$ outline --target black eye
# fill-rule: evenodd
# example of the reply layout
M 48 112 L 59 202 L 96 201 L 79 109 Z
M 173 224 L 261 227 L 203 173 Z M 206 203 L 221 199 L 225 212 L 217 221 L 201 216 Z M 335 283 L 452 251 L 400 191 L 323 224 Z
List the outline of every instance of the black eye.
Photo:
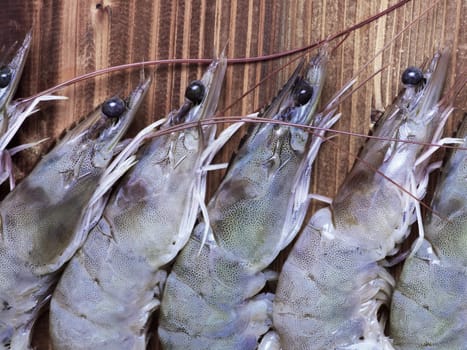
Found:
M 415 67 L 409 67 L 403 72 L 402 77 L 402 83 L 405 85 L 418 85 L 423 82 L 424 78 L 423 73 L 419 68 Z
M 12 72 L 10 68 L 8 67 L 4 67 L 0 68 L 0 88 L 4 88 L 8 86 L 11 80 L 12 74 Z
M 112 97 L 104 102 L 102 106 L 102 111 L 107 117 L 112 118 L 117 118 L 123 114 L 126 108 L 125 103 L 123 100 L 118 97 Z
M 204 97 L 205 93 L 205 88 L 202 82 L 197 80 L 192 82 L 191 82 L 189 86 L 186 88 L 185 95 L 186 98 L 196 105 L 201 103 Z
M 313 87 L 303 80 L 299 85 L 295 95 L 295 101 L 298 106 L 304 105 L 304 104 L 308 103 L 313 95 Z

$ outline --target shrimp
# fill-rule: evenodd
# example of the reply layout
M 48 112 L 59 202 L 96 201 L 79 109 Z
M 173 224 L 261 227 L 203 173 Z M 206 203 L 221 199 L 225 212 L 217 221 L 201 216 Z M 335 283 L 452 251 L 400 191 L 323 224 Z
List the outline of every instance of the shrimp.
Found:
M 467 154 L 465 150 L 455 150 L 444 168 L 442 177 L 438 184 L 431 207 L 439 215 L 429 214 L 425 222 L 425 239 L 416 254 L 406 260 L 392 298 L 389 321 L 389 332 L 397 349 L 424 349 L 455 350 L 466 349 L 467 339 L 467 304 L 466 247 L 467 227 L 466 223 L 467 213 L 466 209 L 467 181 Z M 463 147 L 467 147 L 467 117 L 457 132 L 458 136 L 464 138 Z
M 61 349 L 145 349 L 147 344 L 146 334 L 149 317 L 159 303 L 156 292 L 162 283 L 165 275 L 160 269 L 174 258 L 187 241 L 194 225 L 199 203 L 204 201 L 206 172 L 202 168 L 214 155 L 219 146 L 213 147 L 215 128 L 214 124 L 203 127 L 194 127 L 156 137 L 139 153 L 137 165 L 128 173 L 113 194 L 98 225 L 93 229 L 85 243 L 66 268 L 52 297 L 50 312 L 50 328 L 53 347 Z M 193 81 L 186 90 L 186 101 L 178 111 L 171 112 L 162 130 L 172 126 L 202 120 L 212 116 L 216 109 L 226 68 L 226 61 L 224 57 L 212 63 L 201 80 Z M 224 143 L 229 137 L 223 137 Z
M 208 215 L 196 227 L 189 241 L 178 257 L 166 283 L 161 303 L 159 337 L 165 349 L 256 349 L 258 340 L 268 329 L 271 323 L 272 294 L 258 294 L 274 273 L 263 271 L 290 241 L 298 231 L 307 209 L 308 200 L 307 196 L 311 167 L 322 142 L 323 130 L 309 139 L 309 133 L 301 129 L 281 125 L 265 124 L 254 127 L 230 165 L 228 172 L 207 208 Z M 333 110 L 324 115 L 315 113 L 324 82 L 327 54 L 323 52 L 313 59 L 309 65 L 300 64 L 283 89 L 261 115 L 266 118 L 323 127 L 331 127 L 338 119 Z M 202 237 L 207 233 L 206 245 Z
M 398 245 L 409 233 L 411 224 L 417 219 L 419 202 L 413 197 L 422 198 L 426 190 L 428 173 L 430 168 L 423 145 L 381 140 L 380 137 L 405 140 L 437 143 L 446 121 L 446 115 L 438 112 L 438 103 L 447 70 L 449 54 L 444 52 L 435 54 L 429 66 L 424 72 L 416 67 L 408 67 L 401 76 L 405 89 L 380 119 L 373 134 L 379 139 L 370 139 L 329 207 L 321 209 L 315 213 L 298 239 L 286 261 L 280 274 L 273 309 L 274 328 L 279 332 L 282 349 L 392 349 L 391 341 L 384 335 L 384 319 L 380 317 L 381 306 L 388 305 L 395 280 L 384 267 L 385 258 L 398 253 Z
M 98 187 L 103 181 L 102 176 L 113 155 L 115 146 L 130 124 L 150 84 L 148 79 L 133 92 L 127 104 L 121 98 L 113 97 L 105 102 L 74 128 L 41 160 L 33 170 L 0 204 L 1 231 L 0 252 L 0 347 L 6 349 L 25 349 L 29 347 L 31 330 L 42 306 L 48 301 L 51 287 L 56 280 L 60 269 L 71 257 L 82 242 L 94 218 L 93 213 L 85 210 L 95 191 L 100 192 Z

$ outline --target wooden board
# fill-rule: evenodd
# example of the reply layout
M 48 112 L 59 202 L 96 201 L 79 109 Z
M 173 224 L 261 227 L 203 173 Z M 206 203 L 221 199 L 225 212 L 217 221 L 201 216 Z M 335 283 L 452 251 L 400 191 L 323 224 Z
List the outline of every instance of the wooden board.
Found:
M 215 0 L 179 1 L 124 0 L 1 0 L 0 25 L 0 45 L 8 47 L 21 39 L 30 27 L 33 31 L 33 44 L 17 96 L 26 97 L 76 76 L 110 66 L 152 59 L 179 58 L 213 58 L 225 48 L 227 57 L 249 57 L 274 53 L 309 45 L 344 29 L 398 2 L 393 0 L 313 0 L 279 1 Z M 369 128 L 371 111 L 381 110 L 390 103 L 399 89 L 401 72 L 409 65 L 419 65 L 428 59 L 437 48 L 450 47 L 452 55 L 447 85 L 451 87 L 457 76 L 467 68 L 467 4 L 465 0 L 444 0 L 420 18 L 428 3 L 422 0 L 412 0 L 398 10 L 355 32 L 332 54 L 323 101 L 327 99 L 341 87 L 374 55 L 415 19 L 420 19 L 394 41 L 384 53 L 371 62 L 361 76 L 361 80 L 382 67 L 389 67 L 367 83 L 341 105 L 342 118 L 335 128 L 366 134 Z M 44 105 L 40 112 L 26 122 L 13 142 L 22 143 L 48 137 L 52 140 L 33 150 L 22 153 L 16 160 L 22 171 L 27 172 L 56 137 L 76 120 L 85 115 L 108 96 L 128 93 L 139 81 L 140 69 L 133 69 L 105 75 L 73 85 L 58 92 L 70 98 L 65 102 L 55 102 Z M 290 61 L 291 56 L 279 60 L 248 64 L 236 64 L 229 67 L 219 108 L 226 115 L 243 115 L 257 110 L 270 101 L 294 68 L 294 63 L 277 73 L 245 97 L 240 97 L 270 73 Z M 154 82 L 130 134 L 178 107 L 183 100 L 184 89 L 190 81 L 200 76 L 206 65 L 167 65 L 145 68 L 145 73 L 154 75 Z M 338 136 L 338 149 L 328 144 L 324 146 L 315 167 L 312 192 L 332 197 L 355 159 L 348 154 L 356 154 L 364 140 L 356 137 Z M 46 319 L 42 318 L 35 336 L 36 349 L 47 349 Z M 236 135 L 217 158 L 217 162 L 228 161 L 235 150 L 241 135 Z M 209 189 L 212 195 L 222 176 L 220 171 L 210 175 Z M 456 106 L 465 110 L 467 93 L 466 88 L 455 101 Z M 453 130 L 462 113 L 457 113 L 448 125 L 448 134 Z M 275 268 L 279 270 L 284 254 L 276 262 Z M 234 102 L 233 108 L 223 111 Z M 313 204 L 310 213 L 319 205 Z

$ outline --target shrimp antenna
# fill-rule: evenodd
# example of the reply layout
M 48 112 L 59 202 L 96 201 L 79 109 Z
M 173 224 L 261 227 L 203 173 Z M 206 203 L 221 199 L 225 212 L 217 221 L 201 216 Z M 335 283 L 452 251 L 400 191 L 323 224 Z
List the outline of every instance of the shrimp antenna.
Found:
M 81 75 L 58 84 L 35 95 L 20 100 L 17 102 L 28 102 L 39 96 L 52 93 L 62 88 L 97 76 L 117 71 L 145 66 L 169 64 L 209 64 L 213 59 L 201 58 L 195 59 L 168 59 L 152 60 L 141 62 L 130 63 L 101 69 Z M 316 47 L 320 46 L 326 42 L 345 36 L 354 31 L 376 20 L 381 17 L 390 13 L 401 7 L 411 0 L 402 0 L 396 4 L 354 25 L 347 29 L 330 36 L 326 39 L 317 42 L 304 47 L 273 54 L 246 58 L 235 58 L 227 59 L 227 64 L 235 64 L 240 63 L 245 64 L 273 60 L 279 58 L 288 56 L 310 50 Z M 264 81 L 262 80 L 258 85 Z M 257 87 L 256 85 L 253 89 Z
M 316 47 L 321 46 L 340 37 L 344 37 L 331 51 L 332 54 L 338 47 L 340 47 L 350 34 L 350 33 L 379 18 L 383 12 L 386 14 L 391 12 L 404 4 L 399 3 L 381 12 L 351 27 L 346 30 L 330 36 L 327 38 L 303 48 L 295 50 L 287 51 L 288 54 L 302 53 L 284 65 L 276 69 L 269 73 L 256 84 L 245 92 L 237 99 L 218 113 L 223 114 L 229 110 L 237 103 L 266 81 L 270 79 L 291 64 L 307 54 L 302 52 Z M 369 60 L 359 69 L 352 79 L 361 74 L 371 62 L 372 62 L 389 47 L 404 33 L 415 24 L 421 20 L 424 16 L 438 4 L 440 0 L 437 0 L 420 14 L 417 18 L 412 21 L 407 25 L 398 33 L 382 48 Z M 349 94 L 353 94 L 352 90 Z M 342 98 L 345 99 L 346 95 Z

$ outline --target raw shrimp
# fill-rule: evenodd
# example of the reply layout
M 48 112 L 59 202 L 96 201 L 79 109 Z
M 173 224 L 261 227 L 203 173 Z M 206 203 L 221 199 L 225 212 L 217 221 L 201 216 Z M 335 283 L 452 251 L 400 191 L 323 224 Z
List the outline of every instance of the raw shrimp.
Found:
M 398 245 L 409 233 L 411 224 L 418 218 L 418 202 L 409 192 L 421 199 L 425 193 L 429 168 L 423 145 L 372 139 L 367 142 L 351 172 L 346 178 L 331 205 L 316 212 L 300 236 L 284 265 L 279 278 L 273 311 L 274 326 L 280 335 L 282 349 L 392 349 L 391 343 L 384 334 L 384 318 L 380 317 L 381 305 L 388 305 L 395 280 L 383 266 L 385 258 L 398 253 Z M 374 131 L 374 136 L 412 141 L 437 143 L 446 121 L 446 114 L 439 113 L 437 104 L 441 93 L 448 65 L 448 53 L 436 53 L 426 71 L 411 66 L 404 71 L 402 81 L 406 88 L 380 119 Z
M 414 349 L 459 350 L 467 348 L 467 278 L 466 274 L 467 256 L 467 154 L 465 150 L 455 150 L 443 170 L 443 175 L 438 185 L 431 206 L 436 214 L 430 213 L 425 222 L 425 239 L 416 254 L 405 261 L 403 269 L 392 298 L 389 322 L 389 332 L 397 349 L 409 350 Z M 467 147 L 467 117 L 458 131 L 458 137 L 464 137 L 463 147 Z
M 171 261 L 187 241 L 195 223 L 199 203 L 204 201 L 206 171 L 202 169 L 215 154 L 220 145 L 213 147 L 215 124 L 202 127 L 194 127 L 156 137 L 139 153 L 137 165 L 128 173 L 113 193 L 99 223 L 91 232 L 82 248 L 69 263 L 52 297 L 50 312 L 50 325 L 52 344 L 58 349 L 145 349 L 148 341 L 146 333 L 149 318 L 152 312 L 159 304 L 157 291 L 165 275 L 160 269 L 165 264 Z M 201 80 L 192 82 L 186 90 L 186 101 L 179 110 L 171 113 L 162 129 L 212 117 L 216 109 L 226 68 L 226 61 L 224 57 L 212 63 Z
M 102 176 L 113 155 L 115 146 L 130 124 L 151 82 L 147 80 L 134 91 L 127 103 L 117 97 L 111 98 L 65 135 L 63 139 L 41 160 L 33 170 L 0 204 L 1 229 L 0 254 L 0 347 L 7 349 L 27 349 L 29 345 L 31 330 L 41 308 L 48 300 L 51 288 L 58 276 L 58 271 L 82 243 L 91 223 L 95 220 L 92 212 L 85 209 L 100 185 L 105 182 Z
M 269 328 L 271 321 L 272 294 L 258 294 L 273 273 L 263 271 L 290 241 L 299 229 L 307 209 L 309 180 L 312 163 L 323 140 L 324 131 L 310 137 L 308 132 L 301 129 L 282 125 L 265 124 L 254 126 L 229 168 L 227 174 L 207 208 L 208 215 L 196 227 L 185 248 L 181 251 L 167 280 L 161 303 L 159 335 L 164 349 L 255 349 L 259 339 Z M 332 111 L 325 115 L 315 113 L 324 82 L 327 54 L 323 52 L 306 65 L 301 64 L 278 95 L 263 113 L 262 117 L 314 126 L 331 127 L 337 120 Z M 207 233 L 205 245 L 202 240 Z

